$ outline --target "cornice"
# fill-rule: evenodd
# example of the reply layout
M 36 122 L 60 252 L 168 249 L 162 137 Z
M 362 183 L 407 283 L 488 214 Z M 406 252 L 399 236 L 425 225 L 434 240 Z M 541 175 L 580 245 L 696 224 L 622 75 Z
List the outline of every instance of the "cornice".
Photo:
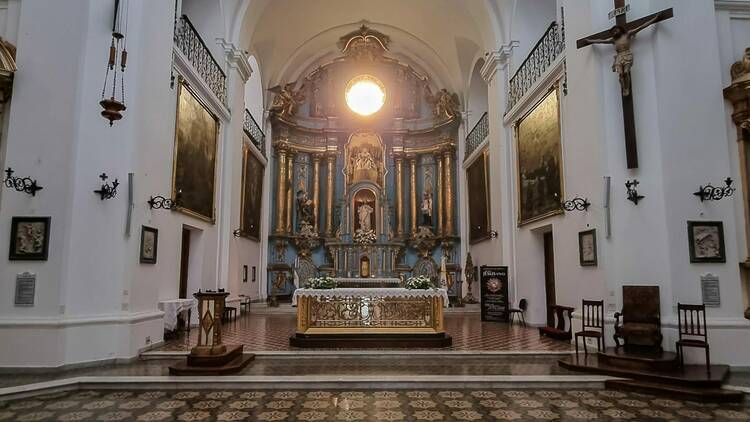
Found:
M 248 81 L 252 73 L 252 69 L 249 63 L 249 57 L 246 52 L 238 48 L 232 43 L 227 41 L 223 38 L 217 38 L 216 41 L 224 50 L 226 61 L 231 69 L 236 69 L 244 82 Z
M 480 71 L 481 76 L 488 84 L 491 83 L 497 71 L 506 68 L 514 48 L 518 47 L 519 43 L 518 41 L 512 41 L 507 44 L 503 45 L 497 50 L 492 50 L 485 55 L 485 62 Z

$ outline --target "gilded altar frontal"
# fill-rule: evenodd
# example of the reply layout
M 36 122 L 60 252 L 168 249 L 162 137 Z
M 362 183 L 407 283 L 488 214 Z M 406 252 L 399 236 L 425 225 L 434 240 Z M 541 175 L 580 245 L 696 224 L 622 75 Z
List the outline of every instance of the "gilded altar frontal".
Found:
M 518 219 L 520 225 L 538 220 L 561 212 L 562 184 L 561 134 L 560 123 L 558 90 L 554 89 L 548 94 L 524 117 L 517 122 L 516 127 L 518 170 L 519 214 Z

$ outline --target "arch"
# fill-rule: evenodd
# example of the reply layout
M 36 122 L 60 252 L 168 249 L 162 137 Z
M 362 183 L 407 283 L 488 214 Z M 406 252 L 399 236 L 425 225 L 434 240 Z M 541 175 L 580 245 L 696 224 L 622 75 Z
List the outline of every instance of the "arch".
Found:
M 488 90 L 487 85 L 481 74 L 481 69 L 486 61 L 480 57 L 475 63 L 469 81 L 467 92 L 466 111 L 468 112 L 467 127 L 469 131 L 474 127 L 484 113 L 488 111 Z

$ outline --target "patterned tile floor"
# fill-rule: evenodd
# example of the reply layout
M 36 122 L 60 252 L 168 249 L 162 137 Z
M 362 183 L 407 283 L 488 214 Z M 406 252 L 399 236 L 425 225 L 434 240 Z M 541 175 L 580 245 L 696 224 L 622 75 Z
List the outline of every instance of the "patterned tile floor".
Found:
M 691 420 L 714 421 L 750 420 L 750 404 L 703 404 L 660 398 L 641 394 L 612 391 L 573 390 L 473 390 L 401 390 L 379 391 L 297 390 L 184 391 L 96 391 L 88 390 L 54 394 L 0 403 L 0 421 L 294 421 L 504 421 L 578 421 L 585 420 L 608 421 L 686 421 Z
M 482 322 L 478 313 L 446 313 L 445 318 L 446 331 L 453 337 L 453 346 L 447 350 L 466 351 L 570 351 L 573 347 L 568 343 L 554 340 L 540 336 L 535 328 L 499 323 Z M 290 336 L 294 335 L 297 317 L 293 314 L 259 314 L 251 312 L 238 317 L 236 320 L 225 323 L 223 327 L 223 341 L 227 344 L 244 344 L 247 351 L 281 351 L 300 350 L 289 346 L 288 341 Z M 188 351 L 197 341 L 197 330 L 192 328 L 190 335 L 166 342 L 158 351 Z

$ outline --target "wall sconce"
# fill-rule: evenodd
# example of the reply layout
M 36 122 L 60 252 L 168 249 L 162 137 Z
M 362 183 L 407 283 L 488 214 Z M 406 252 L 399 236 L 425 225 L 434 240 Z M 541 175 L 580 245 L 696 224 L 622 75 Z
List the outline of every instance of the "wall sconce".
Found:
M 725 186 L 718 187 L 708 184 L 705 186 L 699 186 L 699 190 L 694 193 L 694 195 L 700 197 L 701 202 L 706 201 L 717 201 L 722 199 L 726 197 L 731 197 L 734 193 L 736 189 L 732 186 L 733 180 L 729 177 L 724 180 Z
M 6 176 L 3 182 L 6 187 L 14 189 L 19 192 L 23 192 L 32 195 L 30 196 L 35 196 L 36 192 L 44 188 L 38 185 L 36 179 L 32 179 L 29 177 L 13 177 L 14 170 L 10 167 L 5 170 Z
M 627 193 L 628 195 L 627 199 L 634 203 L 634 204 L 638 205 L 639 201 L 645 197 L 639 194 L 637 190 L 637 186 L 641 183 L 635 179 L 626 181 L 625 185 L 627 189 Z
M 495 230 L 491 230 L 489 233 L 491 239 L 496 239 L 499 235 L 497 231 Z
M 151 209 L 160 209 L 171 210 L 176 209 L 179 200 L 182 194 L 182 190 L 179 190 L 176 195 L 174 199 L 165 197 L 160 195 L 155 196 L 151 196 L 147 202 Z
M 242 233 L 241 229 L 238 228 L 233 231 L 233 236 L 236 237 L 241 237 Z
M 575 197 L 575 198 L 563 202 L 562 205 L 563 209 L 570 212 L 575 211 L 587 211 L 591 204 L 587 198 Z
M 96 194 L 100 195 L 101 200 L 106 200 L 114 198 L 117 194 L 117 189 L 119 185 L 118 179 L 116 179 L 110 184 L 105 182 L 108 178 L 107 174 L 103 172 L 99 177 L 103 182 L 100 189 L 92 191 Z

